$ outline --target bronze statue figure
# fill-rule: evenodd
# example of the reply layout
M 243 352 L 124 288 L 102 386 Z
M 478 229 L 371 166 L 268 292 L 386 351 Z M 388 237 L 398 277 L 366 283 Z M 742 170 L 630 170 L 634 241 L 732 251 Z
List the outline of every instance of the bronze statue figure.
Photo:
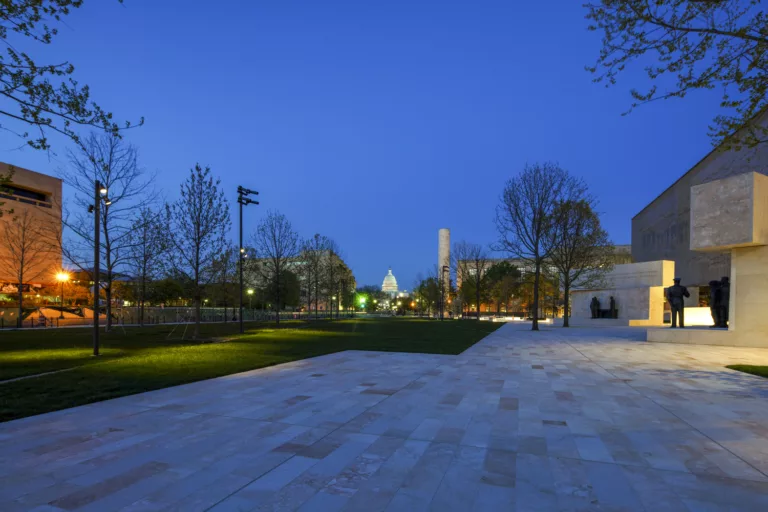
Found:
M 590 303 L 591 318 L 596 320 L 599 316 L 599 310 L 600 306 L 599 301 L 597 297 L 593 297 Z
M 613 296 L 610 296 L 610 318 L 615 319 L 617 318 L 617 313 L 616 304 L 615 300 Z
M 730 290 L 730 284 L 729 277 L 725 276 L 721 278 L 720 285 L 720 289 L 721 295 L 719 303 L 718 326 L 724 328 L 728 328 L 729 314 Z
M 680 328 L 684 328 L 684 297 L 690 297 L 690 294 L 685 286 L 680 285 L 681 278 L 674 278 L 674 285 L 668 288 L 666 292 L 666 297 L 671 307 L 671 328 L 677 328 L 677 321 L 679 316 Z
M 721 282 L 716 280 L 709 281 L 710 293 L 710 309 L 713 322 L 712 328 L 720 327 L 721 322 L 720 319 L 720 314 L 722 298 Z

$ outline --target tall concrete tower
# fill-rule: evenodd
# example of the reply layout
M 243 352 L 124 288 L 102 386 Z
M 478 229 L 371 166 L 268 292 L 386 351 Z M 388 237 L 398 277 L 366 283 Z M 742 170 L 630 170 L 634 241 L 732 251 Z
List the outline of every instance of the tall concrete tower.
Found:
M 450 230 L 447 228 L 443 228 L 439 230 L 438 239 L 438 278 L 443 278 L 443 296 L 446 301 L 450 290 Z M 443 308 L 444 315 L 448 315 L 448 306 L 446 303 Z M 448 270 L 443 275 L 443 268 L 448 266 Z
M 439 230 L 438 241 L 438 271 L 439 273 L 444 265 L 450 267 L 450 230 L 447 228 L 443 228 Z

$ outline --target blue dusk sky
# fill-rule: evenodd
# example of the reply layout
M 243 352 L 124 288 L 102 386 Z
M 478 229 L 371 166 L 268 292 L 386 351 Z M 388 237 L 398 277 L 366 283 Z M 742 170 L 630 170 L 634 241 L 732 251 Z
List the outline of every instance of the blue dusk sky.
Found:
M 717 111 L 717 92 L 704 92 L 679 100 L 645 105 L 628 116 L 620 116 L 630 104 L 629 88 L 648 85 L 640 65 L 633 66 L 613 89 L 594 84 L 584 65 L 593 65 L 600 47 L 600 34 L 588 31 L 581 1 L 438 1 L 230 0 L 215 2 L 199 0 L 87 0 L 83 8 L 73 11 L 50 48 L 23 47 L 51 62 L 72 61 L 78 80 L 91 86 L 94 99 L 121 119 L 146 118 L 146 125 L 125 135 L 140 151 L 141 165 L 160 174 L 156 185 L 172 201 L 193 164 L 210 165 L 225 187 L 236 223 L 235 191 L 238 184 L 260 191 L 261 206 L 246 209 L 246 232 L 251 231 L 268 208 L 285 213 L 303 237 L 319 232 L 336 239 L 360 284 L 380 284 L 390 265 L 402 288 L 411 288 L 416 275 L 436 264 L 438 228 L 451 228 L 452 240 L 489 244 L 497 238 L 492 217 L 504 183 L 528 162 L 552 160 L 586 180 L 598 200 L 603 222 L 616 244 L 630 243 L 631 217 L 712 149 L 706 126 Z M 19 140 L 4 132 L 0 139 L 0 160 L 53 175 L 64 164 L 65 141 L 53 137 L 55 156 L 19 147 Z

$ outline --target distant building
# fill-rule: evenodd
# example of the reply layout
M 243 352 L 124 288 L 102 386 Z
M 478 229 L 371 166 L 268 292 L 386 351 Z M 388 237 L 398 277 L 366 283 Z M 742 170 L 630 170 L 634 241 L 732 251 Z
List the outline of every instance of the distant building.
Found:
M 390 268 L 382 283 L 382 292 L 387 293 L 394 298 L 398 293 L 398 286 L 397 281 Z
M 34 220 L 36 231 L 50 238 L 51 250 L 39 256 L 34 268 L 24 272 L 29 276 L 22 285 L 29 294 L 35 289 L 56 284 L 56 274 L 61 271 L 62 265 L 61 250 L 54 245 L 62 232 L 62 180 L 54 177 L 0 162 L 0 175 L 5 176 L 11 175 L 11 183 L 0 187 L 0 202 L 4 203 L 1 207 L 5 212 L 0 219 L 0 233 L 3 233 L 7 226 L 20 216 L 26 214 L 30 215 Z M 17 278 L 15 271 L 18 266 L 18 257 L 13 255 L 5 244 L 0 243 L 0 293 L 11 294 L 16 290 Z M 12 214 L 6 212 L 12 209 Z

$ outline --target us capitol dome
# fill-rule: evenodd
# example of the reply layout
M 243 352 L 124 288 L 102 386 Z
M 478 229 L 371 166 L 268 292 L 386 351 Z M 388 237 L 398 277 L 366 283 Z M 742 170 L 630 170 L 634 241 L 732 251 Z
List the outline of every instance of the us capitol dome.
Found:
M 388 272 L 383 281 L 382 288 L 382 292 L 388 293 L 394 295 L 398 293 L 398 286 L 397 281 L 390 268 Z

